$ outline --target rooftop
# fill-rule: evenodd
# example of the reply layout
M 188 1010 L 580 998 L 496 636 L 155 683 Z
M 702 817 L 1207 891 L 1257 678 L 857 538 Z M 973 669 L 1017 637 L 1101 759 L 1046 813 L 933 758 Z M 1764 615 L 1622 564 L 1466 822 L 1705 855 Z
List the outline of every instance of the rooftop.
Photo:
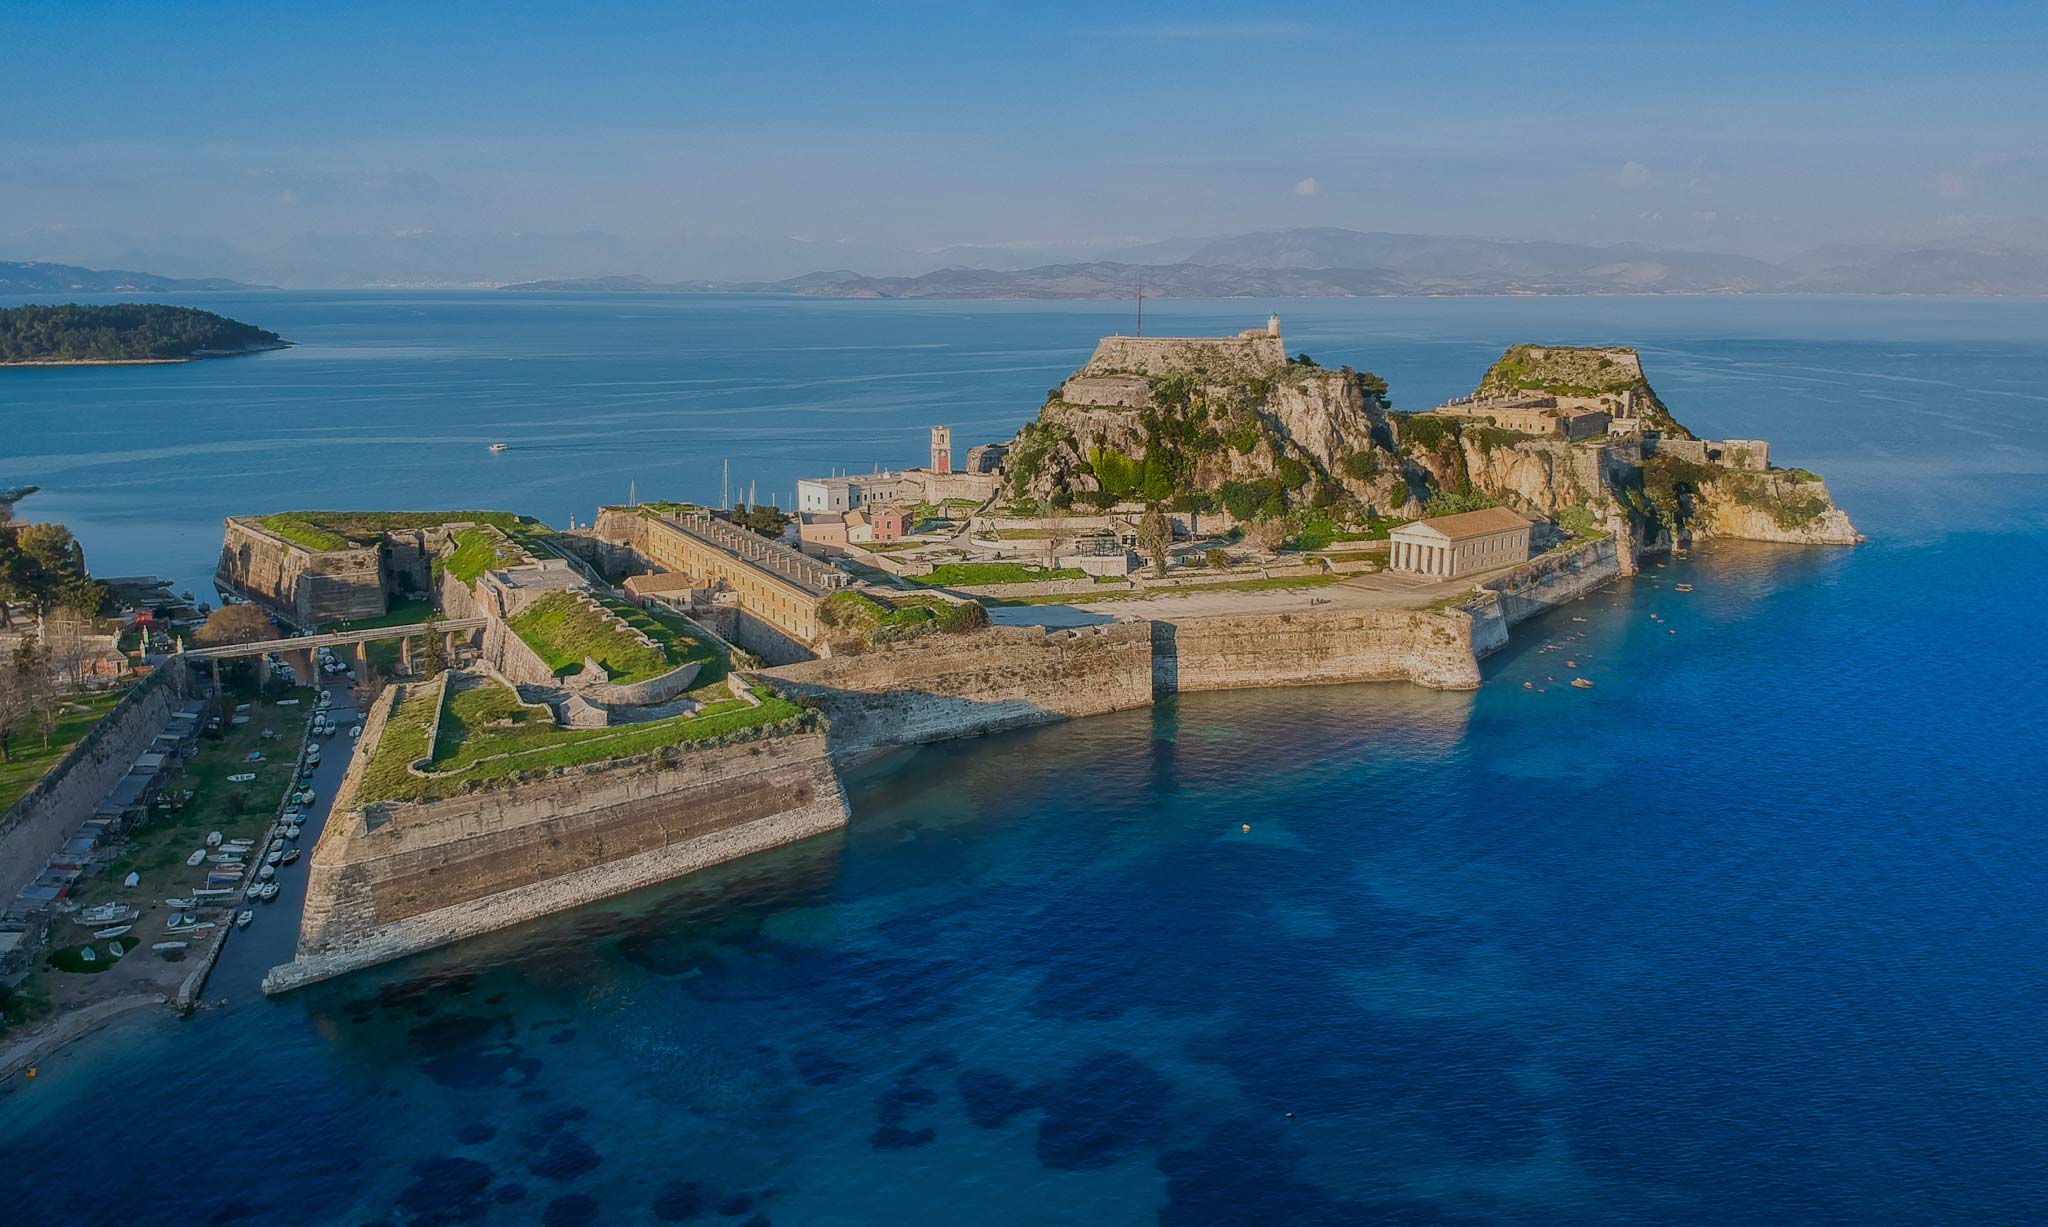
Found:
M 1393 530 L 1395 536 L 1419 530 L 1454 541 L 1529 528 L 1530 521 L 1512 510 L 1496 507 L 1417 521 Z

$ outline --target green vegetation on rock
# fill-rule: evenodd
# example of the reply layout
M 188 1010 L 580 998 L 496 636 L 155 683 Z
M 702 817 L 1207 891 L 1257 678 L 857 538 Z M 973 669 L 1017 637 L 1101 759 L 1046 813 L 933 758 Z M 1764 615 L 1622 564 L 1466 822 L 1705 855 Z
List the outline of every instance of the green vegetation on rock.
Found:
M 0 813 L 4 811 L 22 796 L 49 770 L 64 758 L 82 737 L 126 695 L 127 691 L 123 689 L 65 697 L 59 705 L 59 717 L 46 745 L 40 734 L 30 735 L 23 731 L 7 741 L 5 762 L 0 762 Z
M 279 347 L 284 343 L 278 334 L 209 312 L 185 307 L 130 303 L 109 305 L 24 306 L 0 309 L 0 362 L 98 362 L 179 360 Z

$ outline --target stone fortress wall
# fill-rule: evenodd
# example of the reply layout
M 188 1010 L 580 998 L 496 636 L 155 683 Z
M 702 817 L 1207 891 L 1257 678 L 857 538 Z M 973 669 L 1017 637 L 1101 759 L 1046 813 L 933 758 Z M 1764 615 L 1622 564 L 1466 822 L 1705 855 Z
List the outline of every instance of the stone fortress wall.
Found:
M 388 609 L 380 548 L 373 545 L 326 551 L 310 551 L 267 531 L 254 518 L 230 517 L 225 522 L 223 545 L 215 576 L 218 584 L 255 602 L 294 625 L 309 629 L 330 622 L 381 617 Z
M 191 696 L 190 676 L 184 663 L 173 660 L 140 681 L 22 796 L 0 814 L 0 898 L 9 900 L 36 879 L 46 865 L 169 724 L 171 714 Z
M 353 764 L 332 818 L 310 860 L 307 902 L 297 957 L 266 976 L 264 991 L 280 992 L 670 879 L 729 860 L 844 827 L 849 811 L 822 734 L 815 733 L 685 751 L 674 759 L 626 760 L 568 769 L 555 778 L 432 802 L 366 810 L 353 805 L 362 757 Z M 382 703 L 362 742 L 381 734 L 388 707 Z
M 1233 367 L 1254 370 L 1274 369 L 1286 365 L 1284 342 L 1276 330 L 1258 329 L 1230 337 L 1210 338 L 1127 337 L 1115 336 L 1102 338 L 1079 374 L 1083 378 L 1121 375 L 1130 376 L 1167 376 L 1202 368 Z

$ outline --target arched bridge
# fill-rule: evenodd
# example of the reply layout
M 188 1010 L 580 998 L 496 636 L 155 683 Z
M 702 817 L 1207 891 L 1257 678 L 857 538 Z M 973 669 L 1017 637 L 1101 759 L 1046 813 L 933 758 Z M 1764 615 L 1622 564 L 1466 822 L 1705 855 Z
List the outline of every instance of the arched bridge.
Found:
M 210 660 L 238 658 L 269 653 L 283 654 L 357 645 L 397 638 L 407 639 L 428 634 L 463 632 L 483 629 L 487 619 L 478 618 L 454 618 L 404 625 L 327 633 L 245 643 L 185 649 L 182 654 L 187 660 Z

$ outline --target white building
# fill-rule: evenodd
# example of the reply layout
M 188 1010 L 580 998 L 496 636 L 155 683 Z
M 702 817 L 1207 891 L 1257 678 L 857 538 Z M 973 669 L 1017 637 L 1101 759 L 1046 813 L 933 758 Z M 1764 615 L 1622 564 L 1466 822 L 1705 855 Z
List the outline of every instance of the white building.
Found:
M 1530 521 L 1506 508 L 1492 508 L 1413 522 L 1396 529 L 1390 534 L 1390 569 L 1439 578 L 1454 578 L 1522 562 L 1528 558 L 1531 533 Z

